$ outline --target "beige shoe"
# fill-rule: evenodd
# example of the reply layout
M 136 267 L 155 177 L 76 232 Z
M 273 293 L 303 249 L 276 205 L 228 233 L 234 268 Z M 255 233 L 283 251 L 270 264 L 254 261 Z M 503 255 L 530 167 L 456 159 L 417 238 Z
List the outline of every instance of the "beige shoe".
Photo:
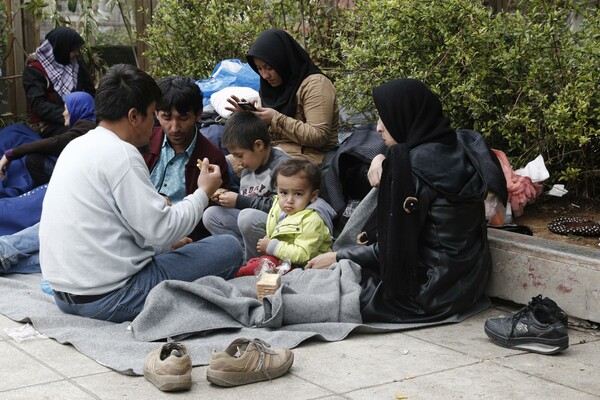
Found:
M 169 342 L 156 349 L 149 353 L 145 360 L 144 367 L 144 377 L 162 391 L 180 391 L 190 389 L 192 384 L 191 374 L 192 370 L 192 362 L 185 345 L 179 343 Z
M 213 352 L 207 374 L 207 380 L 217 385 L 229 387 L 278 378 L 286 373 L 292 365 L 294 360 L 294 355 L 288 348 L 270 349 L 270 345 L 259 339 L 252 340 L 241 338 L 231 343 L 223 352 Z

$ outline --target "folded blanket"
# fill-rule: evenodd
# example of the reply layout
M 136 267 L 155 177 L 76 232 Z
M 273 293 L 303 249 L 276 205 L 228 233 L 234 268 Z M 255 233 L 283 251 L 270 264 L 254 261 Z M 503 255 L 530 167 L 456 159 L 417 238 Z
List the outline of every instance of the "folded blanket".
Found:
M 273 295 L 267 296 L 261 302 L 256 299 L 256 277 L 243 277 L 228 281 L 214 276 L 204 277 L 194 282 L 170 281 L 163 282 L 153 289 L 147 299 L 142 313 L 133 321 L 132 326 L 136 340 L 150 341 L 204 332 L 216 329 L 249 327 L 266 328 L 281 328 L 286 326 L 303 324 L 340 323 L 361 324 L 359 300 L 361 289 L 360 284 L 360 266 L 347 260 L 342 260 L 330 269 L 318 270 L 295 269 L 282 277 L 282 285 Z

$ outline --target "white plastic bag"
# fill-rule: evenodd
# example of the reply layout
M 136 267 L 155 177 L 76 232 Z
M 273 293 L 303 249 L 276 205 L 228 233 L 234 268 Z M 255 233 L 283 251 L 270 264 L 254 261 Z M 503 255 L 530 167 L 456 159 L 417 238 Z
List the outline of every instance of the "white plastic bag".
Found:
M 28 323 L 17 328 L 4 328 L 4 330 L 8 335 L 19 343 L 26 340 L 35 339 L 48 339 L 48 337 L 42 334 L 33 328 L 33 326 Z
M 210 96 L 210 103 L 219 115 L 224 118 L 228 118 L 232 112 L 224 108 L 233 106 L 226 100 L 234 95 L 240 99 L 244 99 L 252 103 L 256 102 L 259 98 L 259 93 L 254 89 L 247 87 L 242 87 L 234 86 L 232 87 L 228 87 L 220 90 Z

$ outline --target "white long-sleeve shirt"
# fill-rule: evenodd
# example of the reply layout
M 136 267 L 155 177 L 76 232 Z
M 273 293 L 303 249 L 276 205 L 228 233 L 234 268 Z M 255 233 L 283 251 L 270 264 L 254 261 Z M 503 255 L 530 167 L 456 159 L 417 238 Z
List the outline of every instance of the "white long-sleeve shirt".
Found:
M 207 195 L 200 189 L 173 206 L 169 206 L 151 183 L 148 170 L 140 153 L 134 146 L 122 140 L 112 132 L 102 127 L 98 127 L 83 136 L 72 141 L 61 154 L 55 168 L 44 200 L 40 228 L 40 262 L 44 278 L 48 280 L 54 290 L 82 295 L 103 294 L 123 286 L 130 277 L 142 269 L 157 254 L 168 249 L 170 245 L 190 233 L 200 220 L 204 209 L 208 204 Z

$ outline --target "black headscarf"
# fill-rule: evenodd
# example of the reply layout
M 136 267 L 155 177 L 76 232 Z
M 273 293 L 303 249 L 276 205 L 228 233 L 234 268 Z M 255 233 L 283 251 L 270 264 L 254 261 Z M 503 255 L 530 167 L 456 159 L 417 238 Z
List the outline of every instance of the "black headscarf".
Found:
M 380 117 L 387 130 L 397 143 L 389 148 L 383 169 L 378 198 L 377 224 L 380 256 L 380 267 L 384 296 L 391 299 L 403 296 L 412 296 L 417 293 L 419 284 L 417 270 L 418 239 L 421 228 L 419 224 L 418 202 L 409 156 L 409 150 L 421 144 L 435 142 L 447 144 L 456 143 L 456 133 L 450 126 L 450 120 L 443 116 L 441 101 L 421 81 L 414 79 L 397 79 L 373 88 L 374 102 Z
M 73 29 L 66 27 L 59 27 L 49 32 L 45 37 L 52 46 L 55 61 L 63 65 L 67 65 L 71 62 L 70 57 L 70 52 L 75 50 L 83 46 L 85 42 L 83 38 Z
M 283 30 L 275 29 L 270 29 L 262 32 L 251 46 L 246 57 L 250 66 L 258 73 L 254 60 L 254 56 L 270 65 L 279 75 L 283 81 L 282 86 L 274 87 L 261 77 L 260 82 L 260 91 L 261 101 L 263 106 L 272 108 L 290 117 L 295 117 L 296 111 L 296 93 L 303 80 L 308 76 L 314 74 L 322 74 L 321 70 L 311 61 L 308 54 L 293 37 Z

